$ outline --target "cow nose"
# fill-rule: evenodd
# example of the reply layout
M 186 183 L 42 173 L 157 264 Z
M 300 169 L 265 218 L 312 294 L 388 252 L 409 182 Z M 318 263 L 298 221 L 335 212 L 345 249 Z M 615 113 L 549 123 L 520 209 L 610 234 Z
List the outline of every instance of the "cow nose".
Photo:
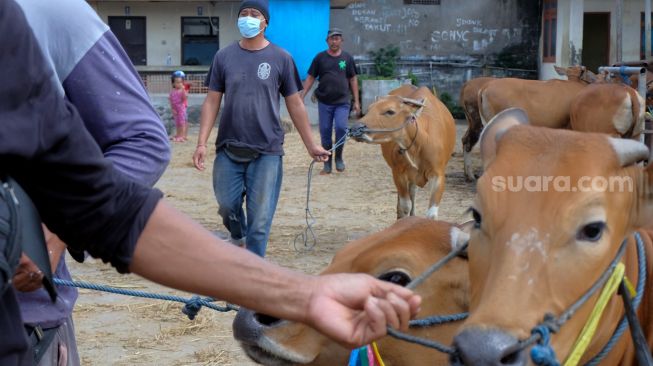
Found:
M 367 127 L 364 123 L 360 122 L 356 122 L 351 126 L 350 131 L 350 133 L 354 139 L 361 141 L 359 139 L 363 134 Z
M 457 335 L 454 339 L 454 346 L 458 353 L 459 360 L 453 364 L 459 364 L 471 366 L 524 366 L 528 363 L 525 353 L 518 349 L 518 340 L 510 335 L 502 331 L 493 329 L 487 330 L 476 328 L 469 328 Z
M 235 340 L 249 344 L 256 344 L 256 342 L 261 336 L 265 328 L 273 326 L 281 322 L 281 320 L 264 314 L 256 313 L 254 311 L 241 307 L 238 312 L 232 324 Z

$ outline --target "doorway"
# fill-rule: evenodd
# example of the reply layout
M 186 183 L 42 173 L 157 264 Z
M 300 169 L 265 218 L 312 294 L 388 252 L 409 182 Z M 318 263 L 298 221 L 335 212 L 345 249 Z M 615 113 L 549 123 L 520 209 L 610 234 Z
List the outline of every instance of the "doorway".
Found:
M 585 13 L 583 23 L 582 61 L 584 66 L 594 72 L 598 72 L 598 67 L 603 66 L 609 66 L 610 38 L 610 13 Z
M 146 22 L 145 17 L 109 16 L 108 19 L 109 27 L 119 41 L 134 65 L 147 65 L 146 44 Z

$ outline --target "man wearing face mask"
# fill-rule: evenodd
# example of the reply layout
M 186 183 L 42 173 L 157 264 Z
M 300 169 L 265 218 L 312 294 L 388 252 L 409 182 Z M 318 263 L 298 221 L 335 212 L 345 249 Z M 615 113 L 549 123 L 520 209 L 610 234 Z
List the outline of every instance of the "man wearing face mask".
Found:
M 282 162 L 284 134 L 280 121 L 280 97 L 283 96 L 293 124 L 299 133 L 310 156 L 317 161 L 326 161 L 330 153 L 313 141 L 310 124 L 300 93 L 302 86 L 294 61 L 288 52 L 268 41 L 264 33 L 270 20 L 267 0 L 245 0 L 240 3 L 238 27 L 243 39 L 217 51 L 206 81 L 209 90 L 201 111 L 199 136 L 196 150 L 193 156 L 194 165 L 200 171 L 204 170 L 208 139 L 224 96 L 224 108 L 219 124 L 213 173 L 213 186 L 220 214 L 234 244 L 240 245 L 261 256 L 265 255 L 271 224 L 278 200 L 282 179 Z M 243 210 L 243 200 L 246 204 L 246 214 Z

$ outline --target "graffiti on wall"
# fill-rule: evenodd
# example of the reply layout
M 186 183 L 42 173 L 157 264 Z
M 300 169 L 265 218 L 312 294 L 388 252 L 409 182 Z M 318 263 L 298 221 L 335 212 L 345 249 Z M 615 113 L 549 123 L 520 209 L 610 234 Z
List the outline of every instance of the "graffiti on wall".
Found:
M 468 51 L 479 52 L 483 51 L 496 41 L 500 42 L 504 44 L 519 43 L 522 41 L 522 29 L 519 27 L 506 28 L 486 27 L 481 19 L 474 19 L 456 18 L 454 27 L 447 29 L 435 29 L 431 33 L 429 49 L 435 51 L 447 46 L 456 45 Z
M 441 2 L 441 5 L 405 5 L 403 0 L 368 0 L 352 3 L 345 9 L 333 9 L 331 14 L 332 24 L 345 30 L 345 49 L 359 57 L 366 58 L 370 52 L 386 46 L 399 46 L 402 56 L 414 59 L 428 58 L 432 60 L 482 60 L 486 61 L 508 52 L 513 53 L 536 54 L 539 40 L 540 14 L 539 5 L 521 6 L 521 0 L 476 0 L 472 2 Z
M 367 3 L 354 3 L 349 6 L 352 18 L 355 22 L 361 25 L 363 30 L 370 32 L 388 33 L 407 34 L 410 29 L 420 26 L 420 13 L 414 8 L 410 7 L 394 8 L 385 6 L 380 9 L 374 8 L 368 8 Z

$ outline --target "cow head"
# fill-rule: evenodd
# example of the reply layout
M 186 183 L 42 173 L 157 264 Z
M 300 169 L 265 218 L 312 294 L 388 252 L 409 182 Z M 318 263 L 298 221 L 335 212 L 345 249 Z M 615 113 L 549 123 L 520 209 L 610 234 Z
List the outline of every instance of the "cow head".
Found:
M 564 68 L 554 65 L 555 71 L 561 76 L 566 76 L 569 81 L 582 81 L 588 83 L 593 83 L 599 80 L 598 76 L 584 66 L 578 65 L 568 67 Z
M 363 272 L 404 286 L 457 246 L 468 241 L 468 234 L 455 226 L 444 222 L 415 217 L 409 217 L 398 221 L 390 227 L 372 235 L 349 243 L 338 252 L 323 273 Z M 234 335 L 250 358 L 261 364 L 278 366 L 297 365 L 329 366 L 334 365 L 346 365 L 350 351 L 331 341 L 313 329 L 300 323 L 279 320 L 241 308 L 234 322 Z M 419 317 L 459 313 L 467 309 L 467 267 L 465 258 L 455 258 L 416 289 L 423 299 Z M 387 364 L 422 365 L 433 365 L 435 360 L 446 363 L 446 356 L 386 336 L 378 342 L 379 351 Z M 450 343 L 460 323 L 451 323 L 431 328 L 411 329 L 411 334 Z
M 411 140 L 416 133 L 416 129 L 417 119 L 427 103 L 426 99 L 415 100 L 401 95 L 395 95 L 391 94 L 380 98 L 374 103 L 370 105 L 365 116 L 358 121 L 351 130 L 360 132 L 353 137 L 358 141 L 378 144 L 393 141 L 404 147 L 409 145 Z
M 524 115 L 518 110 L 507 110 L 497 115 L 486 128 L 481 140 L 481 151 L 486 168 L 477 185 L 477 195 L 472 210 L 476 224 L 472 233 L 469 247 L 471 314 L 454 341 L 464 365 L 527 365 L 527 350 L 519 350 L 518 341 L 528 338 L 532 329 L 544 320 L 545 313 L 558 316 L 582 296 L 606 269 L 615 256 L 623 240 L 634 229 L 651 218 L 651 198 L 642 192 L 649 192 L 651 184 L 647 172 L 634 163 L 648 157 L 647 148 L 638 142 L 612 138 L 602 135 L 522 125 Z M 567 357 L 597 298 L 596 294 L 550 339 L 559 361 Z M 623 312 L 620 300 L 613 296 L 581 364 L 600 350 L 612 333 Z

